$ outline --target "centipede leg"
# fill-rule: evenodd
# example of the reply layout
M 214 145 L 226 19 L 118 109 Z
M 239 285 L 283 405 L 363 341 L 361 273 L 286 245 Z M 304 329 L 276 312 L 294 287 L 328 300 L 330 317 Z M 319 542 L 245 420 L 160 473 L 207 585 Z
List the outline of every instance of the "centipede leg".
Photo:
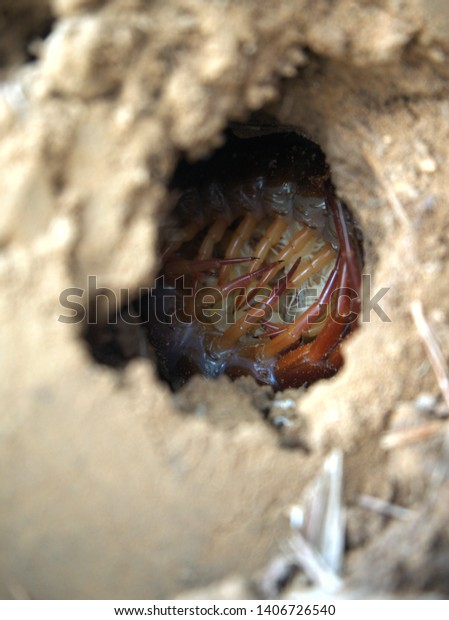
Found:
M 291 279 L 301 260 L 300 256 L 294 264 L 286 276 L 279 281 L 277 285 L 273 288 L 264 302 L 250 308 L 237 322 L 230 326 L 220 339 L 220 347 L 227 348 L 234 345 L 243 335 L 251 331 L 261 323 L 266 317 L 267 312 L 280 298 L 290 284 Z
M 275 277 L 282 267 L 282 264 L 290 261 L 293 256 L 300 256 L 305 249 L 315 238 L 315 231 L 307 227 L 305 227 L 300 230 L 285 248 L 278 254 L 278 264 L 265 274 L 258 283 L 256 290 L 265 286 Z M 251 301 L 254 296 L 254 289 L 249 289 L 248 287 L 246 294 L 246 300 Z M 241 305 L 238 309 L 241 309 Z
M 194 275 L 200 273 L 205 273 L 210 272 L 224 265 L 229 265 L 240 264 L 254 261 L 255 257 L 235 257 L 237 258 L 213 259 L 197 260 L 181 259 L 168 262 L 165 266 L 164 273 L 167 275 Z
M 332 294 L 338 283 L 338 272 L 341 258 L 339 256 L 335 265 L 317 301 L 313 304 L 292 324 L 284 331 L 275 337 L 261 348 L 261 356 L 267 359 L 278 355 L 299 341 L 302 335 L 320 314 L 322 307 L 327 307 Z
M 230 223 L 228 219 L 220 216 L 211 226 L 202 242 L 196 259 L 202 260 L 209 259 L 212 255 L 213 250 L 215 245 L 221 241 Z
M 216 286 L 212 288 L 206 288 L 207 295 L 214 296 L 216 303 L 222 298 L 233 292 L 240 290 L 249 281 L 256 279 L 268 270 L 272 269 L 274 263 L 271 263 L 253 272 L 241 275 L 236 278 L 225 285 L 221 286 Z M 220 259 L 221 264 L 222 263 L 227 260 L 235 262 L 241 259 Z
M 280 386 L 289 385 L 297 387 L 306 383 L 311 383 L 320 378 L 326 378 L 332 376 L 340 367 L 343 361 L 338 347 L 348 324 L 342 320 L 336 321 L 332 314 L 327 319 L 321 331 L 313 342 L 309 343 L 290 351 L 281 357 L 276 364 L 275 373 Z M 332 302 L 332 297 L 339 292 L 339 286 L 336 286 L 329 297 L 329 302 Z M 344 277 L 338 277 L 338 284 L 345 282 Z M 343 272 L 347 271 L 343 266 Z
M 304 262 L 299 268 L 292 278 L 292 286 L 297 288 L 312 276 L 321 271 L 332 262 L 335 261 L 336 253 L 330 245 L 326 245 L 312 258 Z
M 323 328 L 314 341 L 287 353 L 277 361 L 275 373 L 280 387 L 287 385 L 297 386 L 314 381 L 318 378 L 332 376 L 344 362 L 340 350 L 340 344 L 344 336 L 355 327 L 360 308 L 360 267 L 356 253 L 351 243 L 341 203 L 334 200 L 333 196 L 328 191 L 328 197 L 331 204 L 330 208 L 333 215 L 340 244 L 340 258 L 341 266 L 338 276 L 338 285 L 330 294 L 338 299 L 329 299 L 333 304 L 335 315 L 331 314 L 325 323 Z
M 254 254 L 257 260 L 255 262 L 250 268 L 254 270 L 264 261 L 272 247 L 278 242 L 288 226 L 288 220 L 286 216 L 277 216 L 274 221 L 268 229 L 266 233 L 257 246 Z
M 168 242 L 168 243 L 163 249 L 161 258 L 163 264 L 184 244 L 192 240 L 200 232 L 204 229 L 205 225 L 204 221 L 194 221 L 189 224 L 181 231 L 177 231 L 177 237 Z
M 247 213 L 234 233 L 229 243 L 225 256 L 226 259 L 237 257 L 240 252 L 243 245 L 250 238 L 259 218 L 255 213 Z M 232 265 L 226 263 L 221 269 L 218 278 L 218 285 L 223 284 L 230 276 Z

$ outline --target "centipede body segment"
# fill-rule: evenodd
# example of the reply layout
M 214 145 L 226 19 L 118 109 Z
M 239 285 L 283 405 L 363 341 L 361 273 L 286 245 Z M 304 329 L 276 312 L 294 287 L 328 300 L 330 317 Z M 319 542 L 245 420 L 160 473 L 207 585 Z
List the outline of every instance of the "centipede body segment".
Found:
M 175 387 L 197 372 L 212 378 L 224 373 L 232 377 L 251 375 L 260 383 L 272 385 L 276 389 L 308 385 L 319 379 L 332 376 L 342 366 L 341 341 L 356 327 L 360 304 L 360 287 L 362 252 L 360 233 L 351 215 L 334 193 L 324 156 L 318 146 L 294 132 L 244 139 L 230 138 L 226 146 L 205 161 L 180 165 L 173 181 L 178 197 L 177 204 L 161 235 L 161 268 L 151 295 L 150 339 L 158 358 L 160 373 Z

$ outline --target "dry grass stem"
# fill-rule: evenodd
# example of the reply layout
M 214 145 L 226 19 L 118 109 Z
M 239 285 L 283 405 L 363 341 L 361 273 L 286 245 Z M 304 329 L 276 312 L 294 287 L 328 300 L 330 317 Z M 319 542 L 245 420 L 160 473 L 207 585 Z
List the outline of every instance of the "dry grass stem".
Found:
M 386 450 L 390 450 L 395 448 L 402 447 L 422 441 L 436 436 L 442 433 L 444 429 L 444 424 L 440 421 L 432 421 L 428 423 L 401 431 L 386 433 L 381 440 L 381 447 Z
M 386 501 L 379 498 L 368 495 L 360 495 L 358 500 L 360 506 L 367 509 L 387 517 L 402 520 L 407 520 L 416 516 L 415 512 L 398 505 Z
M 446 404 L 449 410 L 449 374 L 446 362 L 436 337 L 430 325 L 424 315 L 421 301 L 416 300 L 411 303 L 410 309 L 419 335 L 422 341 L 428 357 L 437 379 L 439 387 Z

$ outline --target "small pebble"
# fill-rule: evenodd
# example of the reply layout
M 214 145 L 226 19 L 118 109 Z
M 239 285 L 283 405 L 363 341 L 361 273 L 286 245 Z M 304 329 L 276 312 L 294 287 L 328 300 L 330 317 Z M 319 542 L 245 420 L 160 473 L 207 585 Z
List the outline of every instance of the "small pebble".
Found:
M 420 161 L 418 165 L 420 170 L 424 173 L 433 173 L 435 172 L 437 167 L 434 159 L 430 157 L 428 157 L 421 160 Z

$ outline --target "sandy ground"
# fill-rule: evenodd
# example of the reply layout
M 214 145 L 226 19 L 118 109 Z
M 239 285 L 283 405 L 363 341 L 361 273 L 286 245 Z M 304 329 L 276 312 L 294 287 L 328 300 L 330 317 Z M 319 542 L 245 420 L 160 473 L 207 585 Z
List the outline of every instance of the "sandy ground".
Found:
M 445 0 L 307 1 L 237 3 L 205 0 L 137 1 L 56 0 L 42 3 L 2 1 L 0 7 L 1 38 L 0 151 L 2 207 L 0 213 L 1 332 L 0 497 L 0 595 L 5 598 L 165 598 L 200 589 L 202 596 L 251 596 L 259 573 L 284 547 L 290 535 L 287 512 L 334 448 L 344 452 L 344 500 L 347 516 L 343 596 L 446 596 L 449 592 L 449 509 L 447 408 L 411 312 L 411 303 L 421 302 L 445 361 L 449 355 L 449 230 L 447 168 L 449 141 L 449 10 Z M 292 399 L 290 436 L 276 432 L 260 412 L 273 416 L 272 396 L 249 380 L 208 382 L 198 376 L 174 397 L 160 381 L 150 359 L 139 358 L 119 370 L 98 364 L 89 353 L 82 326 L 61 324 L 59 294 L 68 287 L 86 287 L 88 274 L 115 291 L 148 286 L 156 268 L 155 239 L 169 205 L 167 186 L 181 153 L 193 159 L 220 145 L 229 122 L 247 122 L 253 112 L 275 123 L 299 129 L 319 143 L 328 156 L 337 190 L 360 220 L 365 235 L 366 273 L 372 275 L 372 291 L 388 286 L 382 305 L 392 322 L 384 322 L 372 314 L 345 347 L 345 368 L 333 379 L 276 398 Z M 405 523 L 359 505 L 363 494 L 409 509 Z M 278 593 L 288 597 L 302 587 L 299 582 Z

